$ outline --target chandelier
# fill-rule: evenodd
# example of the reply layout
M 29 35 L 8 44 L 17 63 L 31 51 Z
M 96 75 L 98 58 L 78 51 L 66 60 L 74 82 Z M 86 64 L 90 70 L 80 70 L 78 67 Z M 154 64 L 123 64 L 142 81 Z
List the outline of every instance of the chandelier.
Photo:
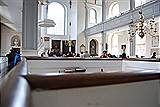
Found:
M 38 0 L 38 4 L 41 5 L 46 5 L 50 2 L 47 0 Z
M 148 35 L 152 36 L 156 35 L 157 31 L 156 24 L 155 20 L 154 15 L 153 15 L 151 19 L 150 18 L 148 23 L 148 21 L 145 21 L 142 9 L 142 4 L 141 6 L 141 10 L 139 12 L 140 17 L 139 18 L 137 23 L 135 22 L 134 24 L 133 17 L 133 11 L 132 14 L 132 18 L 130 23 L 129 26 L 128 34 L 130 34 L 130 39 L 132 39 L 136 34 L 137 33 L 142 39 L 146 34 L 150 34 Z M 154 11 L 153 13 L 154 14 Z
M 147 34 L 147 33 L 151 36 L 153 37 L 154 35 L 155 37 L 158 32 L 157 29 L 157 24 L 156 24 L 154 16 L 152 16 L 152 18 L 148 21 L 146 26 L 145 27 L 145 34 Z
M 74 45 L 71 39 L 71 28 L 72 24 L 70 20 L 69 25 L 69 29 L 70 33 L 68 37 L 68 40 L 65 41 L 65 45 L 69 47 L 73 46 Z M 70 16 L 71 18 L 71 13 L 72 5 L 72 1 L 70 0 L 69 3 L 70 12 Z
M 64 44 L 69 47 L 71 47 L 75 46 L 76 42 L 75 40 L 65 40 Z

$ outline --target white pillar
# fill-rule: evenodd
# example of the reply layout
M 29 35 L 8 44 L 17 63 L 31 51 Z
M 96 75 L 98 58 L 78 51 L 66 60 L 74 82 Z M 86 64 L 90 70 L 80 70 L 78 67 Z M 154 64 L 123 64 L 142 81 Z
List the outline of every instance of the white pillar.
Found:
M 88 41 L 89 43 L 88 39 L 88 35 L 86 34 L 86 30 L 88 27 L 88 8 L 86 2 L 85 5 L 85 13 L 86 11 L 85 16 L 85 44 L 86 50 L 89 50 L 88 45 Z
M 135 0 L 130 0 L 130 10 L 134 10 L 135 8 Z
M 135 56 L 135 52 L 136 40 L 135 36 L 137 36 L 135 34 L 137 33 L 133 32 L 134 33 L 133 35 L 131 31 L 130 38 L 130 56 Z M 135 0 L 130 0 L 130 9 L 132 12 L 135 8 Z M 130 29 L 132 29 L 131 27 Z M 133 20 L 134 20 L 134 19 L 133 18 Z
M 22 26 L 22 54 L 25 55 L 38 55 L 37 48 L 37 30 L 38 14 L 38 4 L 37 0 L 23 0 L 23 16 L 22 23 L 23 21 Z
M 104 23 L 106 20 L 106 0 L 102 0 L 102 22 Z M 103 30 L 102 35 L 102 51 L 105 50 L 106 50 L 106 34 Z

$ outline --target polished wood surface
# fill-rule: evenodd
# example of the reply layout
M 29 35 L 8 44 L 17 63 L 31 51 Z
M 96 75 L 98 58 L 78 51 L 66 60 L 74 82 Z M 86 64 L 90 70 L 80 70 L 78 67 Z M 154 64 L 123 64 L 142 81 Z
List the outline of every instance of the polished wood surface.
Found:
M 130 59 L 125 59 L 123 60 L 134 61 L 140 61 L 153 62 L 160 62 L 160 58 L 154 58 L 156 59 L 152 58 L 154 59 L 148 58 L 128 58 Z
M 106 58 L 92 57 L 87 58 L 73 57 L 46 57 L 32 56 L 26 56 L 28 57 L 24 57 L 28 60 L 123 60 L 120 58 Z
M 82 87 L 96 86 L 107 85 L 118 84 L 125 83 L 138 82 L 143 81 L 160 79 L 160 73 L 156 73 L 152 72 L 148 73 L 136 72 L 127 72 L 129 73 L 123 72 L 115 72 L 113 73 L 61 73 L 45 74 L 27 75 L 26 78 L 29 82 L 33 90 L 34 89 L 50 90 L 57 89 L 73 88 Z
M 20 62 L 5 75 L 0 82 L 0 94 L 1 98 L 0 103 L 0 107 L 31 107 L 31 96 L 30 98 L 31 91 L 30 87 L 27 81 L 23 76 L 27 75 L 27 68 L 26 61 L 24 60 Z
M 28 57 L 24 57 L 28 60 L 122 60 L 135 61 L 139 61 L 154 62 L 160 62 L 160 58 L 153 59 L 149 58 L 130 58 L 126 59 L 118 58 L 106 58 L 92 57 L 87 58 L 73 57 L 46 57 L 32 56 L 26 56 Z
M 22 77 L 17 77 L 15 78 L 16 79 L 10 78 L 14 80 L 12 80 L 4 82 L 5 83 L 6 83 L 1 90 L 1 102 L 0 107 L 32 107 L 31 102 L 31 90 L 29 85 L 27 81 Z

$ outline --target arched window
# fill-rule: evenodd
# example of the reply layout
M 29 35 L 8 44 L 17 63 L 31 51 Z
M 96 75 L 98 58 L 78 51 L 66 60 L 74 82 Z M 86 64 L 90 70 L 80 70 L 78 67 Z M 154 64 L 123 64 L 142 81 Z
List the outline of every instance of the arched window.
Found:
M 98 46 L 98 41 L 94 39 L 93 38 L 90 42 L 90 55 L 93 56 L 97 56 L 97 54 L 98 48 L 97 50 Z
M 137 7 L 141 5 L 142 3 L 142 5 L 149 1 L 152 1 L 150 0 L 135 0 L 135 7 Z
M 90 9 L 89 12 L 89 23 L 92 24 L 96 24 L 97 20 L 97 14 L 95 9 Z
M 117 2 L 115 2 L 111 4 L 109 10 L 109 18 L 116 16 L 118 16 L 120 12 L 119 5 Z
M 52 2 L 52 3 L 48 5 L 48 17 L 47 15 L 48 19 L 52 19 L 56 24 L 55 27 L 53 27 L 47 28 L 47 34 L 58 35 L 64 35 L 65 33 L 65 14 L 66 12 L 64 6 L 59 3 L 56 2 Z

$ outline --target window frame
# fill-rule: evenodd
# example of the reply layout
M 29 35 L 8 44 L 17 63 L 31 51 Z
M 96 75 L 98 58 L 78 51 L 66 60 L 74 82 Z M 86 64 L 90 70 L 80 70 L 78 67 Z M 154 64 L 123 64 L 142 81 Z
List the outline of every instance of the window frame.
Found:
M 89 24 L 97 24 L 97 13 L 96 9 L 92 8 L 90 9 L 89 10 Z M 91 16 L 90 12 L 92 9 L 95 13 L 95 23 L 92 23 L 90 22 Z
M 119 6 L 118 2 L 112 2 L 109 7 L 109 16 L 108 14 L 109 18 L 111 18 L 117 16 L 120 14 L 120 4 Z M 113 13 L 113 9 L 117 4 L 119 8 L 119 14 L 115 15 L 111 14 Z
M 46 28 L 46 34 L 51 36 L 55 35 L 53 36 L 64 36 L 68 33 L 66 32 L 67 30 L 67 9 L 65 5 L 59 2 L 55 2 L 57 1 L 53 2 L 52 2 L 48 5 L 47 6 L 47 10 L 46 8 L 47 14 L 46 16 L 48 20 L 48 6 L 53 3 L 57 3 L 61 5 L 63 7 L 64 11 L 64 30 L 63 35 L 57 35 L 53 33 L 51 34 L 50 35 L 47 31 L 48 28 Z M 56 23 L 56 22 L 55 21 L 55 23 Z M 56 25 L 55 24 L 55 26 L 56 26 Z

